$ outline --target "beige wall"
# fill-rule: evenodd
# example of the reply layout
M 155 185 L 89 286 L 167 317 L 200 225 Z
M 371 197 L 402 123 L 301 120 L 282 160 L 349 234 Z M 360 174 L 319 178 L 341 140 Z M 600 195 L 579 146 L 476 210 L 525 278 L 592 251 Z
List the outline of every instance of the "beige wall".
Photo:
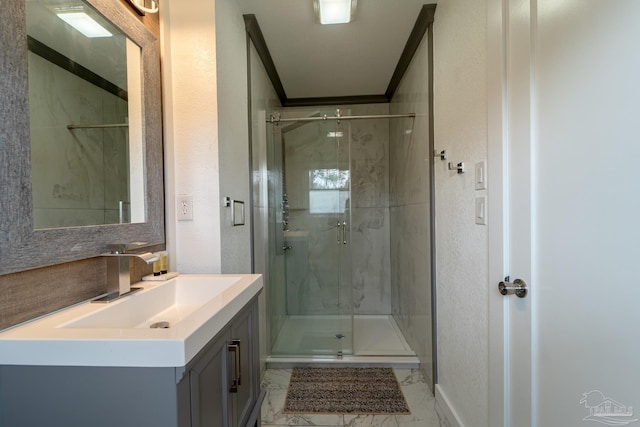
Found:
M 202 0 L 185 0 L 178 2 L 163 2 L 161 11 L 165 146 L 165 189 L 167 244 L 170 254 L 171 269 L 186 273 L 221 273 L 221 243 L 220 220 L 218 115 L 216 59 L 215 3 Z M 193 221 L 176 221 L 176 197 L 179 193 L 193 195 Z
M 178 271 L 194 273 L 249 273 L 251 268 L 249 209 L 248 112 L 246 65 L 246 38 L 242 11 L 238 3 L 230 0 L 219 0 L 212 2 L 201 0 L 188 0 L 179 2 L 164 3 L 161 18 L 163 33 L 163 79 L 165 99 L 166 194 L 167 240 Z M 246 212 L 245 225 L 234 227 L 231 223 L 231 209 L 223 206 L 221 199 L 226 196 L 245 202 Z M 181 194 L 193 195 L 193 221 L 177 221 L 175 213 L 175 197 Z
M 217 97 L 218 103 L 218 132 L 220 177 L 219 184 L 221 197 L 228 197 L 245 203 L 245 226 L 232 226 L 231 208 L 220 205 L 221 259 L 221 272 L 226 273 L 251 273 L 250 222 L 250 209 L 248 107 L 246 35 L 243 13 L 238 2 L 234 0 L 218 0 L 215 2 L 216 12 L 215 28 L 216 34 L 216 58 L 218 85 Z

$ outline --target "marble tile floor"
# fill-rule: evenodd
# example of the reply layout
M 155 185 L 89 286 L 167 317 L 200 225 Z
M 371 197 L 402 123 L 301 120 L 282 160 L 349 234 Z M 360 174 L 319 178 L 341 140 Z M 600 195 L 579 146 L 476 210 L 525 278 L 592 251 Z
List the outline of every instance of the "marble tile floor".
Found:
M 334 427 L 340 426 L 353 427 L 373 426 L 378 427 L 440 427 L 441 424 L 435 409 L 435 400 L 421 372 L 416 369 L 403 369 L 395 368 L 395 373 L 411 411 L 411 415 L 360 415 L 338 414 L 282 414 L 291 371 L 290 369 L 267 369 L 261 386 L 266 390 L 266 396 L 262 408 L 261 418 L 263 427 L 284 426 L 311 426 Z

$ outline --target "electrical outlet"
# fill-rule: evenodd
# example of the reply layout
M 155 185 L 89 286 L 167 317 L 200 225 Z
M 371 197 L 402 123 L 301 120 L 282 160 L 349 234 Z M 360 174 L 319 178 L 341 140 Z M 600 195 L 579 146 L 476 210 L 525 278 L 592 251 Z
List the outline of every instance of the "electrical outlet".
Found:
M 184 221 L 193 220 L 193 195 L 180 195 L 176 197 L 177 217 L 177 221 Z

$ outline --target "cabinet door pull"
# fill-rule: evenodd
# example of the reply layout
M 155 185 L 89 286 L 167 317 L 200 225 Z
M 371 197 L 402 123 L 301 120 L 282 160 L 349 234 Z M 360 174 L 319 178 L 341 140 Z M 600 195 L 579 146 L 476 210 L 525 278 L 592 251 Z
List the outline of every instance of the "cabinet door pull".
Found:
M 232 340 L 232 344 L 237 346 L 237 352 L 236 373 L 236 383 L 239 387 L 241 384 L 242 371 L 241 360 L 241 341 L 238 339 L 234 339 L 236 340 Z
M 238 388 L 241 384 L 241 369 L 240 340 L 232 340 L 230 345 L 228 343 L 228 351 L 234 353 L 234 364 L 232 386 L 231 384 L 230 391 L 232 393 L 237 393 Z

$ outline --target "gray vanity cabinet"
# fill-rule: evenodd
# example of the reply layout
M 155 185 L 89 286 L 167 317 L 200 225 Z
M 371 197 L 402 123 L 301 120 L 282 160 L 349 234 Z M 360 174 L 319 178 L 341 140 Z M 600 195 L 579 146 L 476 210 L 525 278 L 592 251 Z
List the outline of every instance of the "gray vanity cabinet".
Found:
M 231 395 L 231 402 L 232 416 L 230 426 L 237 427 L 246 425 L 252 412 L 254 404 L 258 398 L 259 388 L 259 358 L 257 320 L 258 313 L 256 304 L 252 309 L 238 315 L 235 321 L 230 325 L 231 341 L 232 350 L 233 356 L 230 360 L 234 362 L 230 371 L 232 375 L 232 386 L 236 385 L 234 391 Z M 234 372 L 237 366 L 238 372 Z
M 188 382 L 188 386 L 182 389 L 187 391 L 187 395 L 181 396 L 189 403 L 182 407 L 190 412 L 184 416 L 180 414 L 182 419 L 188 420 L 187 424 L 181 421 L 181 427 L 184 425 L 194 427 L 224 427 L 228 425 L 229 409 L 228 389 L 225 358 L 227 358 L 227 336 L 219 336 L 216 341 L 212 343 L 203 355 L 194 364 L 183 381 Z
M 259 413 L 263 397 L 259 385 L 258 316 L 257 297 L 255 297 L 184 367 L 153 367 L 33 366 L 0 365 L 0 427 L 19 427 L 52 426 L 77 427 L 251 427 L 260 426 Z M 231 392 L 235 382 L 237 387 Z
M 259 385 L 259 363 L 257 317 L 257 303 L 255 302 L 241 311 L 227 327 L 195 357 L 181 382 L 189 381 L 188 395 L 180 397 L 189 401 L 189 416 L 180 413 L 180 418 L 184 420 L 190 417 L 190 423 L 186 424 L 192 427 L 239 427 L 252 426 L 259 422 L 258 418 L 261 401 Z M 188 405 L 184 404 L 180 407 L 186 409 Z M 181 390 L 188 390 L 183 385 Z

